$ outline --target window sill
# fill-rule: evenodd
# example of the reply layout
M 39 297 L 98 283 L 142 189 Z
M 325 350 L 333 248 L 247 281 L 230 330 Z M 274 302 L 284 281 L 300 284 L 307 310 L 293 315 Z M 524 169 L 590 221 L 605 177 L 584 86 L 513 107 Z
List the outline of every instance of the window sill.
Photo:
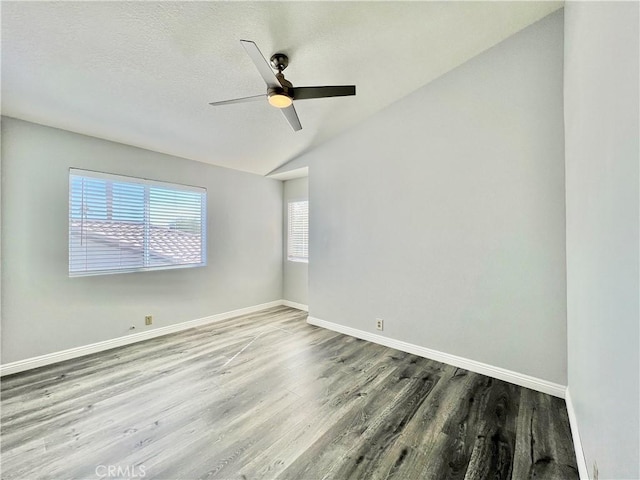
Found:
M 287 258 L 288 261 L 298 263 L 303 263 L 308 264 L 308 259 L 298 258 Z

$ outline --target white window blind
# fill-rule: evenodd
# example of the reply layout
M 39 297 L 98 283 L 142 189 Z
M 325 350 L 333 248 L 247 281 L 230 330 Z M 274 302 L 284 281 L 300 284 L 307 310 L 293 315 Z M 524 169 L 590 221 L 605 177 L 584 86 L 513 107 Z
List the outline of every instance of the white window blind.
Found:
M 172 268 L 206 266 L 206 189 L 75 169 L 69 169 L 69 276 L 79 276 Z
M 309 238 L 308 231 L 308 201 L 288 202 L 288 252 L 287 259 L 293 261 L 297 261 L 308 262 L 308 243 Z

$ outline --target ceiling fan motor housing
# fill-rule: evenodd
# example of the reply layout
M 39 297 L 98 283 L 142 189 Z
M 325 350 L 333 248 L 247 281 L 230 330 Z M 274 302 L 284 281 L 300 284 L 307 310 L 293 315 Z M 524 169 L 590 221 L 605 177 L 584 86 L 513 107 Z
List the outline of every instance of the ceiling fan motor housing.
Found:
M 279 72 L 276 76 L 280 84 L 282 85 L 283 89 L 288 90 L 293 88 L 293 87 L 292 83 L 285 79 L 284 74 L 280 73 Z

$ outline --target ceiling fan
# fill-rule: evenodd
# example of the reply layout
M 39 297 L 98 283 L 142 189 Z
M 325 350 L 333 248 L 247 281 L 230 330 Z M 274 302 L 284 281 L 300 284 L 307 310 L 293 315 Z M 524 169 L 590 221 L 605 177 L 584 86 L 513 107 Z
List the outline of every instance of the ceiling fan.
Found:
M 355 85 L 299 87 L 293 87 L 292 83 L 286 80 L 282 72 L 288 65 L 288 57 L 282 53 L 277 53 L 270 57 L 270 66 L 254 42 L 245 40 L 240 40 L 242 45 L 256 66 L 267 86 L 267 93 L 265 94 L 217 102 L 213 102 L 209 104 L 215 106 L 256 101 L 266 98 L 271 106 L 280 109 L 294 131 L 303 129 L 293 104 L 293 101 L 309 99 L 355 95 Z

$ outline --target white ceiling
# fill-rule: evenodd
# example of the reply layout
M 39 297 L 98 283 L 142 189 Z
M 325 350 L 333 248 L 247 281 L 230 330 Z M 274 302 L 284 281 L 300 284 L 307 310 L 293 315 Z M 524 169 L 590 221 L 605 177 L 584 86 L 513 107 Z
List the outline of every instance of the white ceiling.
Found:
M 350 127 L 562 6 L 559 2 L 99 2 L 2 2 L 2 114 L 234 169 L 265 174 Z M 296 86 L 343 84 L 357 84 L 357 96 L 351 97 L 299 101 L 295 104 L 304 130 L 295 133 L 276 109 L 263 102 L 211 107 L 208 102 L 265 93 L 265 84 L 238 40 L 254 40 L 267 58 L 277 51 L 286 53 L 291 59 L 285 76 Z

